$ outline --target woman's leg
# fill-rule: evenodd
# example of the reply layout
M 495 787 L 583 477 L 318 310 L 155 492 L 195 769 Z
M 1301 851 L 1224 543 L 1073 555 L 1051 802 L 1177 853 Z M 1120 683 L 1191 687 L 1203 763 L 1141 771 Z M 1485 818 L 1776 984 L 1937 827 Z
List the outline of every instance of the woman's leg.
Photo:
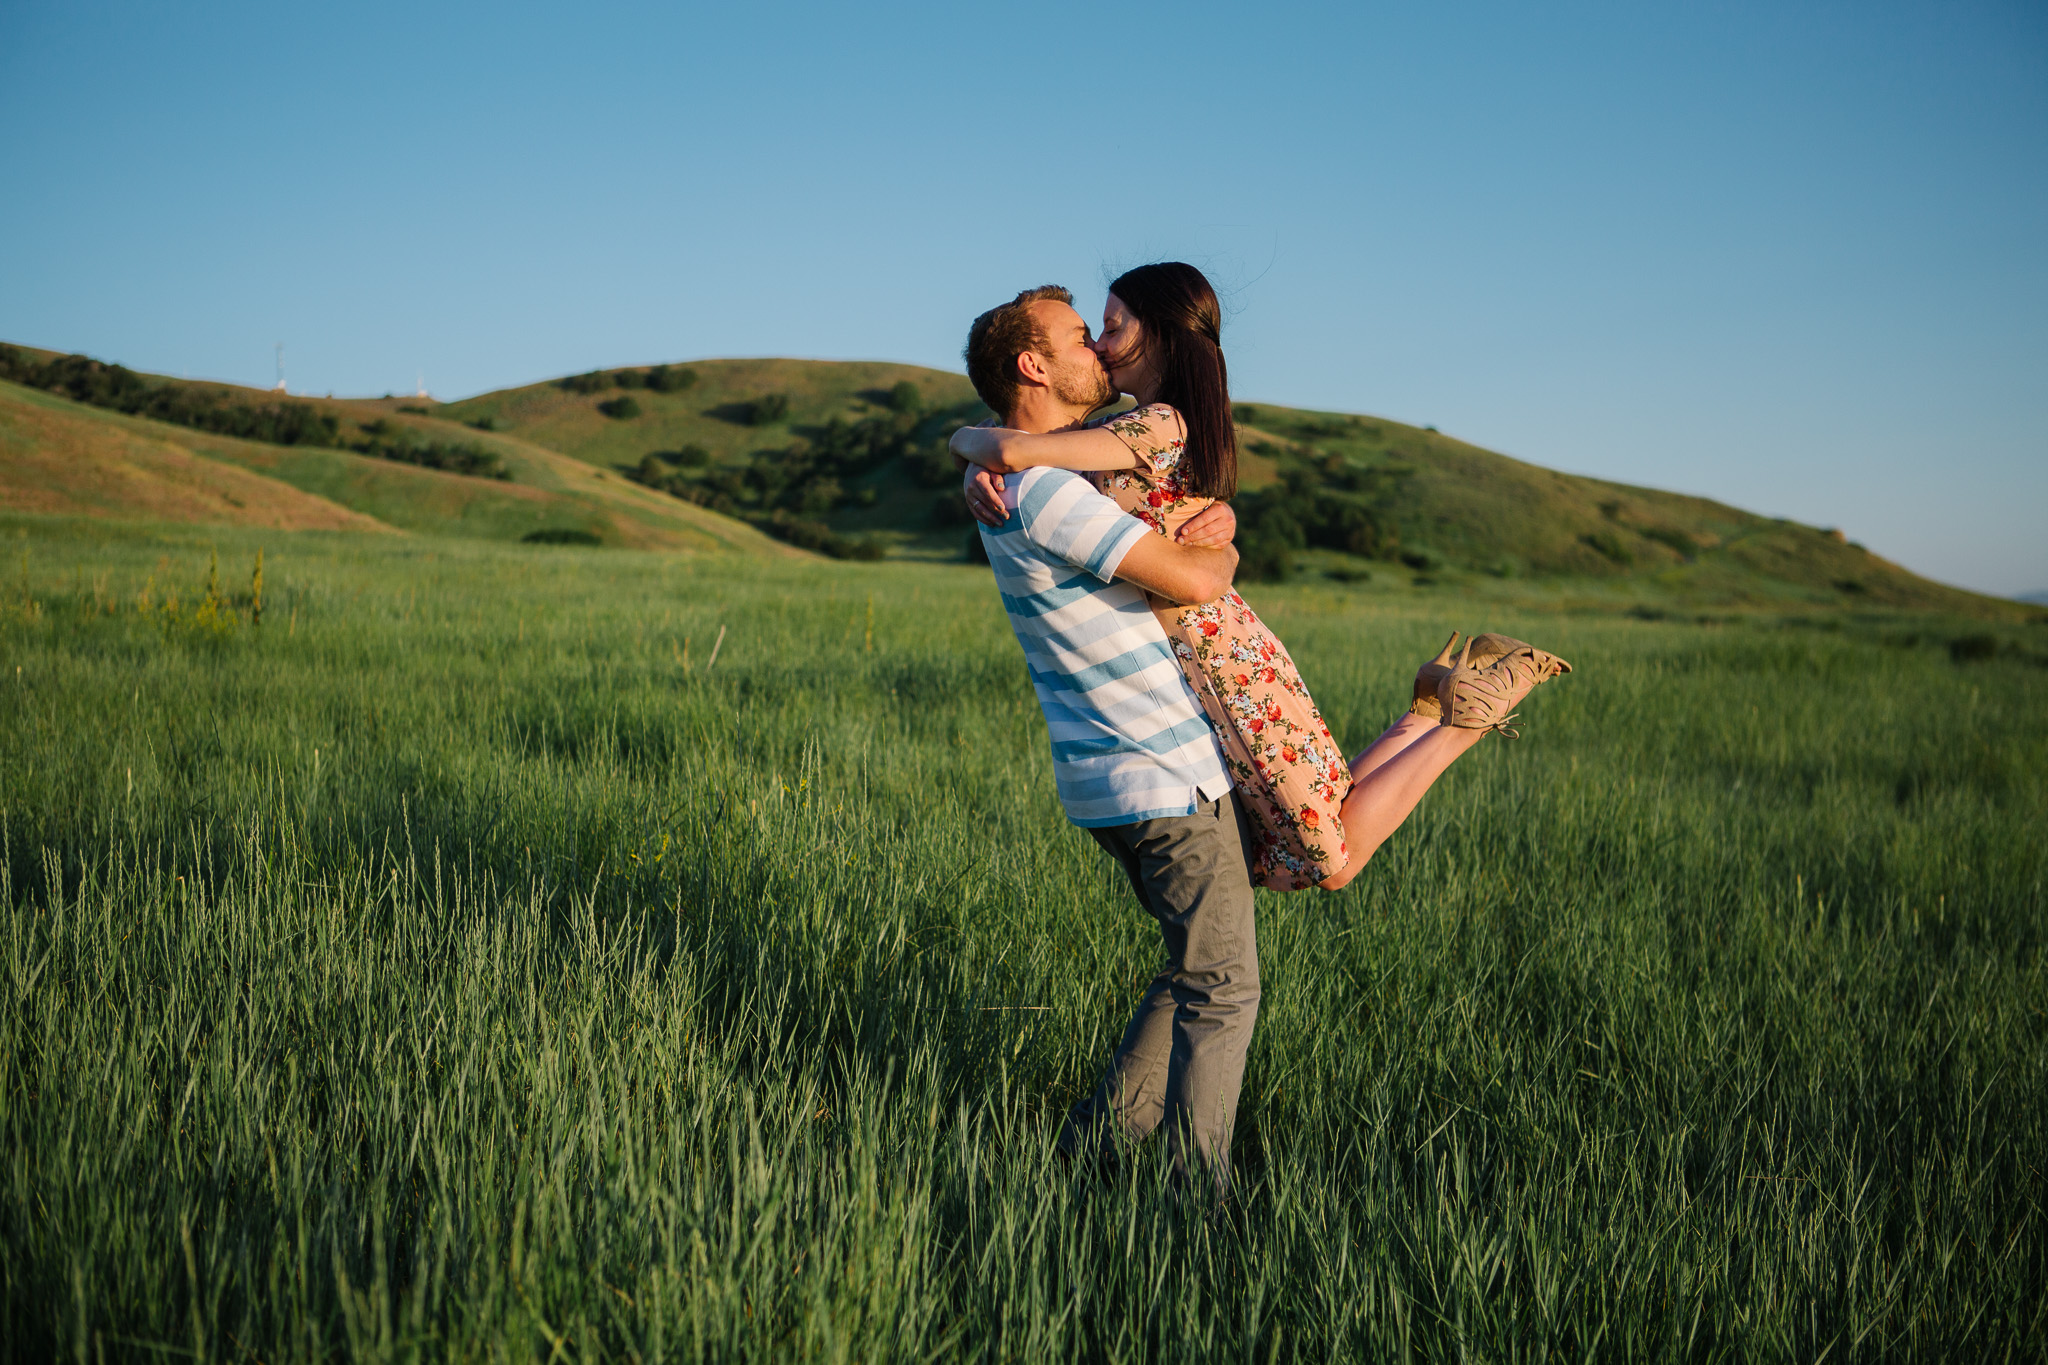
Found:
M 1451 764 L 1487 734 L 1485 730 L 1447 727 L 1409 715 L 1386 732 L 1354 765 L 1354 771 L 1409 727 L 1403 745 L 1367 769 L 1365 777 L 1356 782 L 1340 808 L 1349 857 L 1343 868 L 1319 884 L 1323 890 L 1338 890 L 1349 882 L 1408 816 L 1426 792 Z M 1415 734 L 1410 722 L 1418 722 L 1423 733 Z
M 1354 784 L 1364 781 L 1370 774 L 1428 733 L 1441 726 L 1439 719 L 1404 713 L 1402 717 L 1379 736 L 1366 750 L 1350 761 L 1349 768 Z

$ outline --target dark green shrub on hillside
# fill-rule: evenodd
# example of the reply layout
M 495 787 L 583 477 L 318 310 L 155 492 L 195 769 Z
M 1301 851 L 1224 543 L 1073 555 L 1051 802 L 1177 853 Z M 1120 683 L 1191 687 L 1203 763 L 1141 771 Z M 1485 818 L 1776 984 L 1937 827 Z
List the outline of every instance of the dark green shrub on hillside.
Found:
M 560 387 L 572 393 L 589 394 L 607 391 L 614 386 L 612 377 L 609 372 L 598 370 L 581 375 L 566 377 L 557 382 Z
M 1994 658 L 1998 652 L 1998 640 L 1993 635 L 1981 633 L 1958 637 L 1950 641 L 1948 647 L 1951 658 L 1954 662 L 1961 663 L 1983 662 Z
M 839 535 L 820 522 L 793 516 L 784 510 L 779 509 L 762 523 L 763 529 L 788 543 L 836 558 L 856 560 L 876 560 L 883 557 L 884 551 L 879 542 L 869 538 L 853 539 Z
M 1240 556 L 1237 572 L 1238 578 L 1249 581 L 1284 582 L 1293 574 L 1293 550 L 1284 540 L 1262 529 L 1255 529 L 1248 535 L 1241 535 L 1238 541 Z
M 415 405 L 400 405 L 396 411 L 405 414 L 428 416 L 432 415 L 429 409 Z
M 942 529 L 969 523 L 974 520 L 966 505 L 964 496 L 958 491 L 939 493 L 934 499 L 929 519 L 933 526 Z
M 882 554 L 879 542 L 849 539 L 831 531 L 819 518 L 849 504 L 872 507 L 880 497 L 870 476 L 890 463 L 913 456 L 914 471 L 932 464 L 944 470 L 942 484 L 957 487 L 957 477 L 938 437 L 921 447 L 917 438 L 922 427 L 943 425 L 943 417 L 891 410 L 853 421 L 837 416 L 781 448 L 754 451 L 743 465 L 715 465 L 703 447 L 689 446 L 672 454 L 657 452 L 643 459 L 629 474 L 636 481 L 723 514 L 741 517 L 792 543 L 847 559 Z M 750 411 L 765 402 L 771 411 L 786 412 L 787 396 L 777 394 L 744 406 Z
M 756 426 L 768 425 L 783 420 L 788 413 L 789 401 L 786 395 L 779 393 L 771 393 L 760 397 L 745 406 L 745 416 L 748 424 Z
M 1609 531 L 1603 530 L 1579 536 L 1580 541 L 1616 565 L 1625 566 L 1633 564 L 1633 555 L 1617 535 Z
M 509 481 L 511 476 L 497 451 L 475 444 L 424 439 L 411 429 L 380 418 L 361 426 L 361 438 L 351 446 L 357 453 L 462 475 Z
M 889 392 L 888 407 L 893 411 L 904 414 L 913 414 L 921 411 L 923 404 L 922 393 L 913 381 L 905 380 L 896 384 Z
M 276 444 L 332 447 L 339 444 L 339 421 L 308 403 L 279 399 L 250 404 L 228 390 L 183 384 L 154 384 L 124 367 L 73 354 L 42 362 L 16 347 L 0 345 L 0 378 L 62 395 L 74 401 L 228 436 Z
M 664 364 L 656 366 L 647 373 L 646 386 L 651 390 L 666 393 L 683 391 L 693 386 L 698 381 L 698 373 L 692 368 Z
M 1676 528 L 1657 526 L 1640 530 L 1640 534 L 1651 541 L 1662 544 L 1673 550 L 1689 562 L 1697 558 L 1700 548 L 1696 540 L 1687 533 Z
M 1284 504 L 1269 510 L 1259 518 L 1254 529 L 1260 537 L 1270 540 L 1290 551 L 1298 551 L 1306 548 L 1308 543 L 1305 531 L 1288 506 Z
M 618 420 L 628 420 L 640 417 L 642 410 L 637 400 L 629 395 L 623 395 L 617 398 L 603 402 L 598 405 L 598 410 L 608 417 Z
M 503 423 L 496 416 L 485 416 L 467 423 L 474 429 L 485 432 L 495 432 L 502 429 Z
M 645 377 L 644 372 L 636 369 L 622 369 L 614 372 L 613 379 L 617 387 L 624 389 L 641 389 L 645 383 Z
M 960 485 L 963 472 L 955 462 L 948 448 L 950 430 L 925 444 L 908 446 L 904 454 L 905 468 L 912 478 L 924 488 L 956 488 Z
M 822 477 L 805 481 L 797 495 L 797 512 L 811 516 L 824 515 L 847 499 L 843 487 L 836 479 Z
M 1295 552 L 1309 548 L 1336 550 L 1372 558 L 1391 559 L 1400 554 L 1399 526 L 1386 507 L 1414 471 L 1404 465 L 1365 465 L 1300 447 L 1286 449 L 1261 441 L 1256 452 L 1273 459 L 1280 468 L 1281 482 L 1260 491 L 1242 494 L 1233 504 L 1240 520 L 1240 550 L 1258 544 L 1263 567 L 1256 574 L 1269 580 L 1287 570 L 1280 566 Z
M 547 528 L 530 532 L 521 537 L 521 543 L 551 545 L 600 546 L 604 543 L 598 536 L 587 530 L 568 528 Z

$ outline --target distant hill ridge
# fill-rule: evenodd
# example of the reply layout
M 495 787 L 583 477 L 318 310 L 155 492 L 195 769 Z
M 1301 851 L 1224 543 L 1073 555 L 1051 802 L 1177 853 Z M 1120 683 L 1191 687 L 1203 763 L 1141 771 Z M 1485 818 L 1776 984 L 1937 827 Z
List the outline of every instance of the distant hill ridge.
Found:
M 986 416 L 964 376 L 911 365 L 748 358 L 608 369 L 445 402 L 284 397 L 273 392 L 124 371 L 129 414 L 0 381 L 0 501 L 16 509 L 246 521 L 254 504 L 308 523 L 517 539 L 535 534 L 585 534 L 607 544 L 785 554 L 797 548 L 860 557 L 959 559 L 971 537 L 944 442 L 955 426 Z M 1865 551 L 1838 532 L 1757 516 L 1713 501 L 1546 470 L 1422 428 L 1368 416 L 1239 403 L 1242 491 L 1236 501 L 1245 576 L 1320 575 L 1379 588 L 1428 587 L 1463 577 L 1608 582 L 1616 589 L 1675 602 L 1909 608 L 2025 620 L 2030 608 L 1936 584 Z M 271 432 L 234 433 L 238 418 L 192 418 L 192 411 L 242 409 L 297 414 Z M 225 467 L 284 486 L 269 500 L 213 486 Z M 469 451 L 470 472 L 424 466 L 422 451 Z M 21 362 L 49 366 L 64 358 L 14 347 Z M 216 420 L 230 430 L 205 430 L 178 421 Z
M 1560 473 L 1388 419 L 1246 402 L 1236 406 L 1243 452 L 1240 543 L 1253 577 L 1305 573 L 1406 583 L 1451 574 L 1631 581 L 1663 595 L 1706 601 L 1915 608 L 2004 617 L 2026 614 L 2015 604 L 1930 582 L 1848 540 L 1841 532 L 1759 516 L 1706 499 Z M 568 455 L 654 482 L 730 512 L 758 512 L 777 499 L 786 515 L 813 517 L 840 537 L 876 539 L 894 555 L 954 558 L 967 530 L 943 441 L 953 426 L 986 416 L 964 376 L 907 365 L 763 359 L 689 361 L 689 384 L 663 393 L 645 389 L 646 367 L 628 367 L 486 393 L 440 409 L 460 421 L 489 422 Z M 895 458 L 818 469 L 817 446 L 833 446 L 832 432 L 894 415 L 904 435 Z M 904 385 L 916 389 L 916 422 L 905 422 Z M 634 400 L 624 418 L 606 411 L 623 396 Z M 743 489 L 766 501 L 747 506 Z

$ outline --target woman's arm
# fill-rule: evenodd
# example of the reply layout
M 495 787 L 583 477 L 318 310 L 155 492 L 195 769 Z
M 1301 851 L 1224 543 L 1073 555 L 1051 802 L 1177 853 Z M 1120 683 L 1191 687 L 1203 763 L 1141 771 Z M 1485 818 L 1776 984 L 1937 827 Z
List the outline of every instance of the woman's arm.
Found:
M 954 432 L 949 445 L 954 455 L 996 473 L 1013 473 L 1034 467 L 1046 466 L 1078 471 L 1116 470 L 1137 467 L 1137 458 L 1123 439 L 1103 428 L 1036 434 L 1000 427 L 965 427 Z

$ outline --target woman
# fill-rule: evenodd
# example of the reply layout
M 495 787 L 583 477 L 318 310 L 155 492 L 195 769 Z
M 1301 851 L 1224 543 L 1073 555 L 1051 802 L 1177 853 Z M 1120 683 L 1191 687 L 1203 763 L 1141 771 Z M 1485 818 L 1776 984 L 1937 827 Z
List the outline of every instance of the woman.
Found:
M 1213 602 L 1187 608 L 1152 601 L 1170 642 L 1215 729 L 1256 833 L 1253 882 L 1277 890 L 1340 889 L 1352 879 L 1452 762 L 1492 729 L 1506 730 L 1514 705 L 1541 681 L 1570 669 L 1562 659 L 1505 636 L 1478 636 L 1452 664 L 1456 632 L 1439 656 L 1418 671 L 1411 710 L 1347 765 L 1284 647 L 1234 590 Z M 992 426 L 962 429 L 951 438 L 954 453 L 994 474 L 1048 465 L 1086 473 L 1095 486 L 1162 535 L 1173 536 L 1192 516 L 1236 492 L 1237 456 L 1216 296 L 1201 272 L 1184 263 L 1160 263 L 1131 269 L 1112 283 L 1096 348 L 1116 389 L 1133 397 L 1137 408 L 1070 431 L 1036 435 Z

